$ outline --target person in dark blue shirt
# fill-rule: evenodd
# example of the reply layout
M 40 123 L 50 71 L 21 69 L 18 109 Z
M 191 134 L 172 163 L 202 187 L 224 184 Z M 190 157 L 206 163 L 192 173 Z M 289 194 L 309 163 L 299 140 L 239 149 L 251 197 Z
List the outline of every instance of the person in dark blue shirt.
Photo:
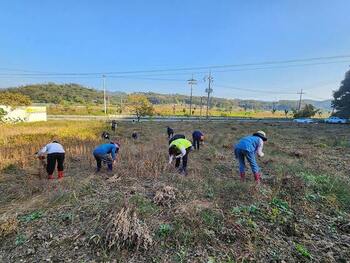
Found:
M 168 126 L 167 127 L 167 131 L 168 139 L 170 139 L 174 134 L 174 130 Z
M 116 161 L 116 157 L 120 147 L 118 143 L 111 142 L 111 143 L 102 144 L 96 147 L 93 152 L 94 157 L 96 161 L 97 167 L 97 172 L 99 172 L 100 171 L 102 166 L 102 162 L 107 164 L 109 172 L 110 171 L 112 171 L 113 167 L 113 165 Z
M 199 149 L 200 143 L 204 141 L 204 135 L 201 131 L 197 130 L 196 130 L 192 133 L 193 143 L 194 149 L 200 150 Z

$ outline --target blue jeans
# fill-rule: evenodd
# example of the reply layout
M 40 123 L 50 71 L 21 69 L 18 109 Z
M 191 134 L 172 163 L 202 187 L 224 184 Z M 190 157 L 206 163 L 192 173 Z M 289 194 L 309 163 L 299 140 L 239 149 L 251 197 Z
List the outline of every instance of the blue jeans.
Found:
M 239 164 L 239 169 L 240 173 L 244 173 L 245 171 L 245 159 L 247 159 L 251 167 L 253 174 L 258 173 L 260 169 L 256 161 L 255 154 L 255 152 L 251 152 L 244 150 L 235 148 L 234 153 L 237 160 L 238 158 Z

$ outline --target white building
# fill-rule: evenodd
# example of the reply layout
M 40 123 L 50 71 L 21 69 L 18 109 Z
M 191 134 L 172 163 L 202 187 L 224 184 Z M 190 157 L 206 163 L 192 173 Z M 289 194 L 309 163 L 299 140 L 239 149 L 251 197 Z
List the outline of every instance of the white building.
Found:
M 30 122 L 43 121 L 47 121 L 47 116 L 46 107 L 44 106 L 20 106 L 13 108 L 8 106 L 0 105 L 0 109 L 1 107 L 6 113 L 6 115 L 2 118 L 4 121 L 13 122 L 21 121 Z

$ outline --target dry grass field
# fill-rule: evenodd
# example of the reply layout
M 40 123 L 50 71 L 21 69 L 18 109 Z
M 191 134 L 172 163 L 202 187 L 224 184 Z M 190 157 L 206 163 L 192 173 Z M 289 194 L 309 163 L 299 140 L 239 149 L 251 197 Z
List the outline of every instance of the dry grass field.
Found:
M 189 138 L 194 129 L 201 129 L 206 135 L 206 143 L 201 149 L 190 153 L 188 176 L 181 176 L 172 167 L 167 166 L 167 150 L 166 123 L 120 123 L 114 136 L 121 144 L 118 161 L 113 173 L 103 172 L 99 174 L 94 173 L 95 164 L 91 152 L 101 142 L 100 135 L 102 131 L 108 129 L 103 122 L 48 122 L 31 124 L 1 125 L 0 131 L 0 262 L 343 262 L 348 262 L 350 255 L 350 126 L 318 124 L 307 125 L 266 123 L 250 123 L 178 122 L 169 124 L 178 133 L 183 133 Z M 232 144 L 245 135 L 253 133 L 257 130 L 265 130 L 269 139 L 264 148 L 265 156 L 258 161 L 261 166 L 263 175 L 262 184 L 257 187 L 249 170 L 246 182 L 240 182 L 237 173 L 237 164 L 232 155 Z M 66 176 L 62 181 L 41 179 L 45 173 L 33 155 L 40 147 L 54 138 L 58 140 L 66 147 Z M 130 137 L 134 130 L 141 135 L 136 141 Z

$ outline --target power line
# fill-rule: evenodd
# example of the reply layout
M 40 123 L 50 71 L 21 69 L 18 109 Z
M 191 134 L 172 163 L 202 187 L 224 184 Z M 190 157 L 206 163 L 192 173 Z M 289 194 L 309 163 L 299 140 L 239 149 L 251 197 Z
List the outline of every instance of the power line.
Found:
M 282 94 L 297 94 L 294 92 L 281 92 L 269 90 L 259 90 L 253 89 L 241 88 L 229 86 L 219 84 L 215 86 L 217 87 L 226 88 L 238 90 L 244 91 L 265 93 Z
M 77 72 L 55 73 L 1 73 L 1 75 L 34 76 L 36 75 L 41 76 L 47 75 L 48 76 L 52 75 L 59 76 L 72 76 L 79 75 L 77 76 L 92 75 L 105 75 L 128 74 L 149 73 L 164 72 L 183 71 L 187 71 L 211 69 L 230 68 L 234 67 L 235 68 L 239 67 L 256 66 L 268 65 L 279 64 L 286 64 L 303 62 L 323 60 L 332 60 L 342 58 L 350 58 L 350 55 L 340 55 L 338 56 L 318 57 L 299 59 L 294 59 L 274 61 L 267 61 L 255 63 L 245 63 L 241 64 L 221 65 L 207 66 L 195 67 L 173 68 L 164 69 L 142 70 L 127 71 L 93 72 L 83 72 L 81 73 Z M 309 64 L 306 65 L 318 64 L 331 63 L 341 63 L 346 61 L 330 61 L 326 62 L 322 62 Z M 237 69 L 240 70 L 253 70 L 251 69 Z M 301 66 L 297 64 L 295 65 L 288 65 L 291 66 Z M 258 69 L 267 69 L 265 67 Z M 219 70 L 215 72 L 220 72 Z

